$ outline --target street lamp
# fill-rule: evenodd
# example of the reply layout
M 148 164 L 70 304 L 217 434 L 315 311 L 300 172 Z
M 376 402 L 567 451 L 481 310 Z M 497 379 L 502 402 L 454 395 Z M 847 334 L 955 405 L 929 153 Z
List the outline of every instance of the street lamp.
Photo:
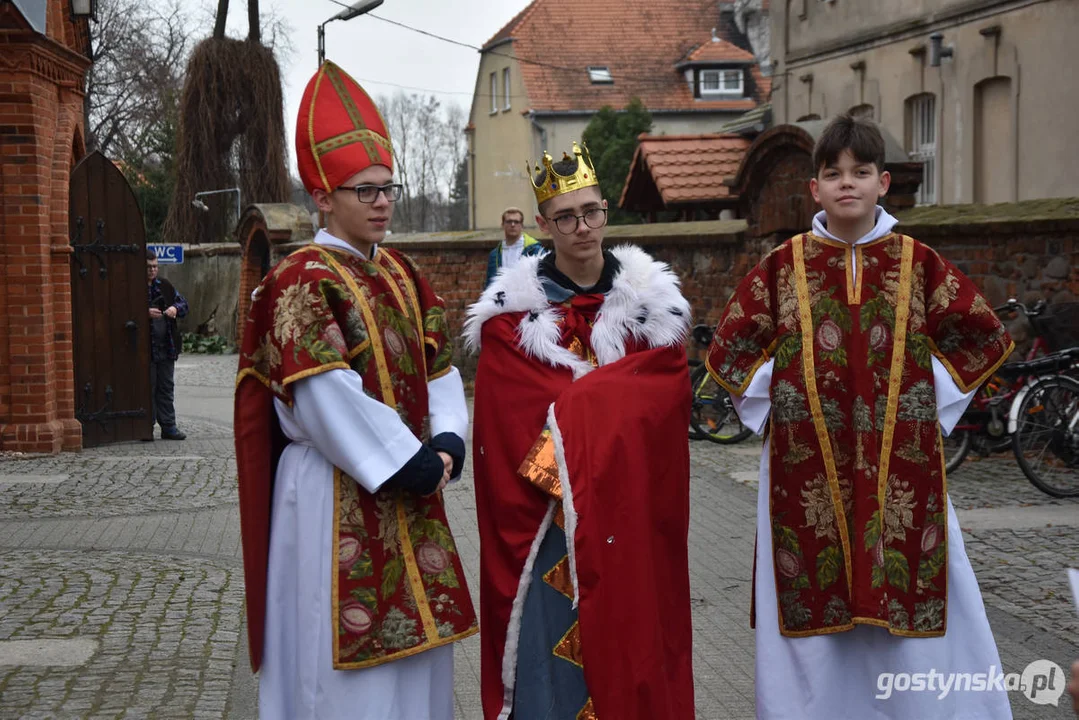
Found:
M 97 23 L 97 18 L 98 0 L 72 0 L 71 7 L 71 14 L 73 18 L 82 18 L 84 17 L 92 19 Z
M 204 196 L 226 193 L 235 193 L 235 205 L 237 222 L 239 222 L 240 214 L 240 189 L 237 187 L 211 191 L 204 191 L 196 193 L 191 205 L 202 212 L 208 212 L 209 208 L 200 198 Z
M 336 20 L 347 21 L 371 11 L 380 6 L 385 0 L 359 0 L 318 26 L 318 57 L 319 67 L 321 67 L 325 60 L 325 25 Z

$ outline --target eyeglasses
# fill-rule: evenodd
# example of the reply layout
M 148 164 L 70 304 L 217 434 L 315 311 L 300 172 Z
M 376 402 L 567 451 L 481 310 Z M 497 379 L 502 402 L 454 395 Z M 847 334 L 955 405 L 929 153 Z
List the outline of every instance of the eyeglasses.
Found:
M 394 202 L 399 201 L 403 193 L 403 184 L 393 183 L 391 184 L 381 185 L 363 184 L 352 186 L 340 186 L 337 190 L 351 191 L 355 192 L 359 201 L 363 203 L 373 203 L 377 200 L 379 193 L 383 194 L 388 202 Z
M 563 215 L 551 220 L 551 218 L 546 218 L 550 221 L 554 223 L 558 231 L 565 236 L 576 232 L 579 226 L 579 222 L 583 220 L 586 227 L 593 229 L 597 229 L 605 226 L 607 221 L 607 208 L 593 208 L 588 210 L 582 215 L 578 216 L 572 215 Z
M 502 221 L 504 225 L 521 225 L 523 221 L 514 219 L 507 219 Z

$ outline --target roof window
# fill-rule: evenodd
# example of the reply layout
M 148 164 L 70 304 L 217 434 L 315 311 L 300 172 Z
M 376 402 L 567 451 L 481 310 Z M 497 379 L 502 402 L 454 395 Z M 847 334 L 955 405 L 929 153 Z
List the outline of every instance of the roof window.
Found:
M 594 84 L 613 84 L 614 81 L 608 66 L 588 66 L 587 69 L 591 83 Z

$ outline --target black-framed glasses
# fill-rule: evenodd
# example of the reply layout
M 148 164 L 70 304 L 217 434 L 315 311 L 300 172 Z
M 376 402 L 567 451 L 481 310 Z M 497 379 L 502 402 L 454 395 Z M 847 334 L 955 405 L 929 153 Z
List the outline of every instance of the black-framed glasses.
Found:
M 549 221 L 553 222 L 558 231 L 564 235 L 569 235 L 577 231 L 580 221 L 583 220 L 586 227 L 593 229 L 597 229 L 605 226 L 607 222 L 607 208 L 593 208 L 588 210 L 582 215 L 578 216 L 572 215 L 563 215 L 553 219 L 548 218 Z
M 397 183 L 390 184 L 382 185 L 363 184 L 352 186 L 342 186 L 336 189 L 347 191 L 354 191 L 359 201 L 363 203 L 375 203 L 380 193 L 384 194 L 388 202 L 396 202 L 402 197 L 404 185 Z

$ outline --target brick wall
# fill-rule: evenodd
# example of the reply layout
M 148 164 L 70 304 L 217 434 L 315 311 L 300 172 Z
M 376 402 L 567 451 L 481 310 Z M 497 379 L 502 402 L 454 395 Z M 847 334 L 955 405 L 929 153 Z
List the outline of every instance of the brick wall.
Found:
M 89 61 L 64 43 L 79 44 L 84 28 L 75 28 L 62 9 L 64 2 L 49 3 L 47 38 L 25 30 L 6 30 L 0 34 L 0 154 L 0 254 L 5 270 L 0 279 L 0 449 L 30 452 L 54 452 L 81 448 L 81 425 L 74 419 L 75 401 L 73 382 L 68 221 L 69 180 L 76 153 L 82 153 L 83 119 L 82 78 Z M 0 13 L 13 13 L 11 4 L 5 4 Z M 18 27 L 6 16 L 4 28 Z
M 1012 296 L 1029 303 L 1042 298 L 1054 303 L 1079 299 L 1079 265 L 1072 261 L 1079 249 L 1079 206 L 1073 218 L 1036 218 L 1006 222 L 995 219 L 969 221 L 960 217 L 952 221 L 900 225 L 900 229 L 937 249 L 975 281 L 993 304 L 999 305 Z M 659 260 L 669 263 L 682 280 L 682 288 L 693 309 L 693 321 L 714 324 L 737 284 L 775 243 L 774 237 L 749 238 L 744 221 L 718 221 L 645 225 L 630 228 L 610 227 L 607 246 L 629 241 L 638 244 Z M 395 240 L 393 245 L 414 257 L 438 293 L 445 299 L 452 331 L 459 337 L 466 309 L 481 293 L 488 251 L 499 241 L 496 233 L 480 233 L 406 237 Z M 467 378 L 473 375 L 476 361 L 458 348 L 456 362 Z M 1012 326 L 1019 342 L 1025 338 L 1022 323 Z M 701 355 L 695 347 L 689 347 L 691 357 Z
M 727 299 L 738 282 L 771 246 L 768 241 L 743 240 L 745 223 L 741 221 L 708 221 L 634 226 L 613 226 L 607 230 L 607 247 L 629 242 L 639 245 L 659 259 L 670 264 L 683 281 L 683 290 L 693 309 L 695 322 L 715 323 Z M 460 337 L 467 308 L 482 292 L 489 252 L 501 241 L 497 230 L 477 233 L 451 233 L 429 236 L 406 236 L 394 240 L 389 244 L 414 258 L 436 291 L 446 301 L 448 321 L 455 339 Z M 467 379 L 474 375 L 476 359 L 466 354 L 458 340 L 455 352 L 455 362 Z

